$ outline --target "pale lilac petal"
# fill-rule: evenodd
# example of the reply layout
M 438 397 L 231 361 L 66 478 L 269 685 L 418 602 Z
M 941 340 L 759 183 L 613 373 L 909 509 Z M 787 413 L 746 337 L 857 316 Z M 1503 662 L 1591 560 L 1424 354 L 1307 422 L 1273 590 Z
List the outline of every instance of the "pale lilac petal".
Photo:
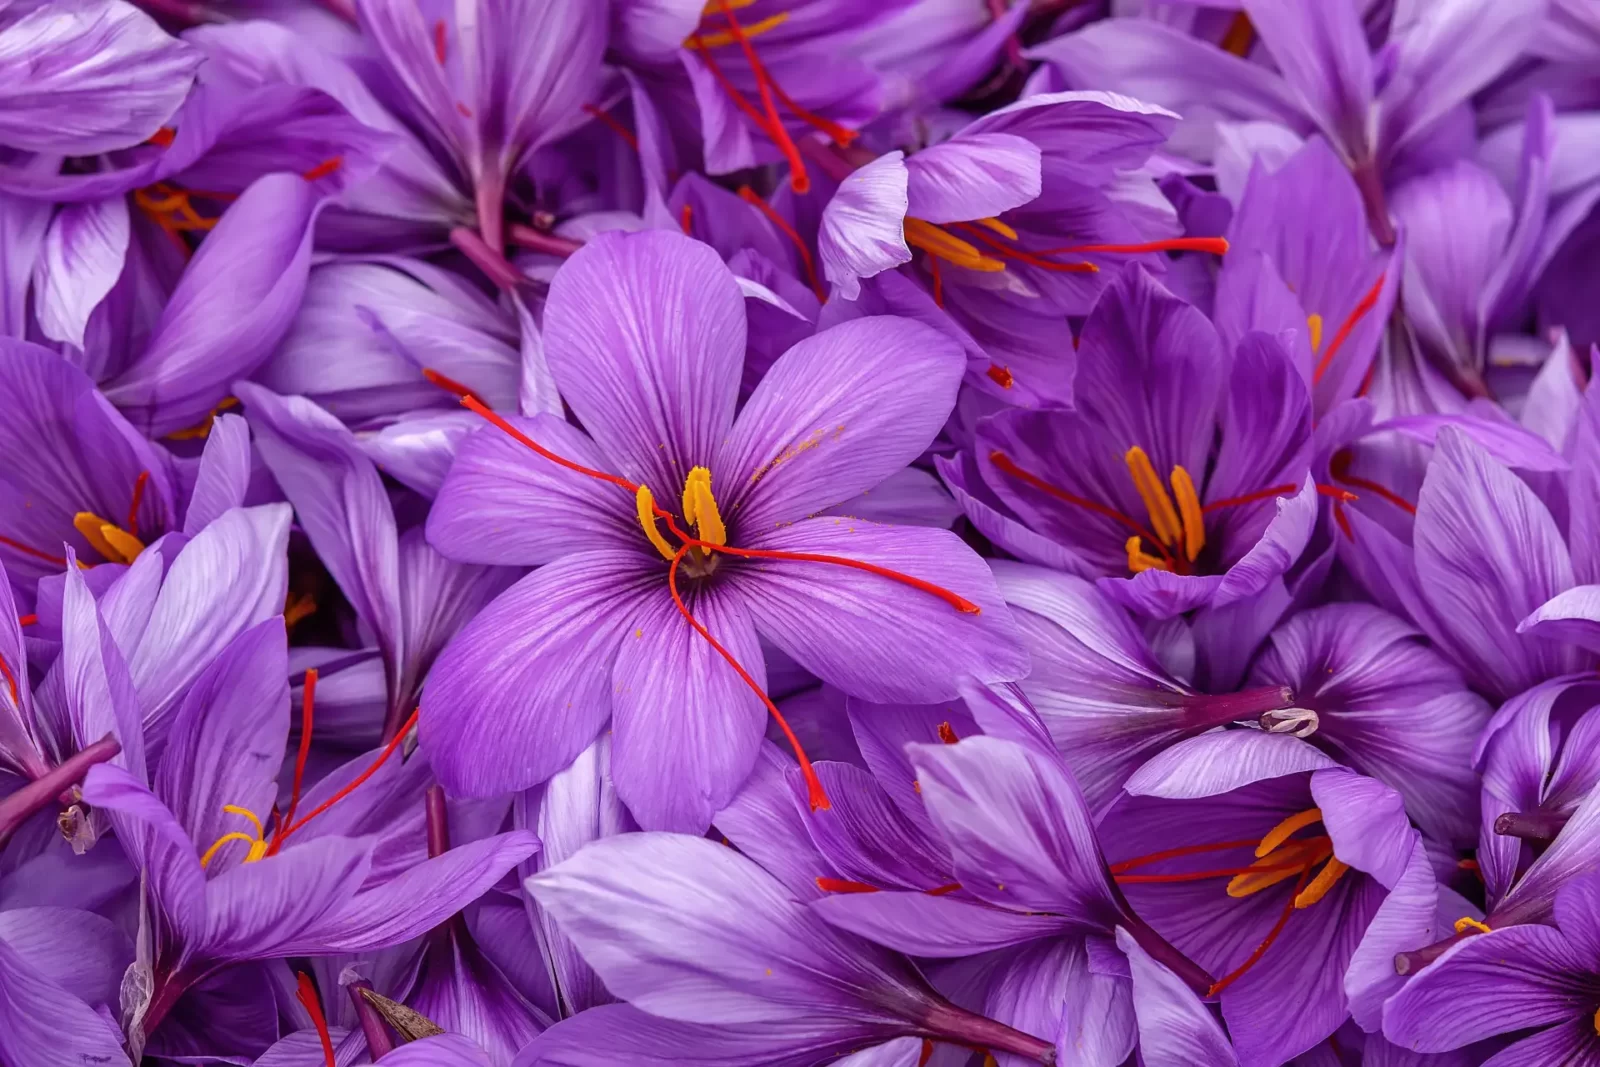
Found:
M 908 208 L 908 172 L 903 153 L 895 150 L 860 168 L 845 178 L 823 211 L 818 237 L 818 253 L 824 277 L 836 287 L 841 298 L 854 301 L 860 294 L 860 280 L 911 261 L 912 256 L 904 234 L 904 222 Z
M 1165 967 L 1149 956 L 1126 931 L 1119 927 L 1116 932 L 1117 947 L 1128 956 L 1132 979 L 1133 1009 L 1138 1026 L 1141 1061 L 1148 1067 L 1236 1067 L 1238 1061 L 1225 1033 L 1216 1019 L 1190 988 Z
M 654 597 L 665 598 L 661 577 L 651 578 L 646 558 L 636 552 L 608 551 L 575 554 L 539 569 L 507 590 L 465 626 L 438 658 L 421 697 L 420 741 L 447 791 L 461 796 L 493 795 L 539 783 L 560 770 L 593 741 L 612 711 L 612 665 L 623 640 L 629 640 Z
M 126 199 L 117 197 L 63 205 L 52 221 L 34 269 L 35 310 L 41 330 L 52 339 L 82 348 L 89 316 L 109 292 L 123 270 L 123 259 L 129 241 L 129 219 Z
M 1031 140 L 1009 133 L 963 132 L 950 139 L 919 151 L 906 161 L 908 214 L 931 223 L 955 222 L 996 216 L 1034 200 L 1041 193 L 1040 150 Z
M 944 336 L 920 324 L 889 316 L 873 316 L 839 324 L 802 341 L 779 358 L 763 378 L 717 452 L 712 485 L 725 514 L 745 538 L 764 536 L 767 531 L 809 516 L 868 491 L 905 468 L 931 444 L 953 408 L 967 362 L 961 350 Z
M 1219 795 L 1258 781 L 1308 771 L 1317 771 L 1337 767 L 1336 762 L 1305 742 L 1293 737 L 1252 730 L 1227 730 L 1184 740 L 1148 761 L 1129 780 L 1125 787 L 1131 795 L 1189 799 Z
M 104 387 L 107 397 L 149 434 L 172 433 L 198 424 L 226 396 L 234 380 L 246 377 L 269 356 L 289 329 L 304 292 L 310 263 L 314 221 L 323 196 L 299 175 L 279 173 L 260 178 L 233 202 L 189 263 L 142 356 Z
M 1080 1067 L 1119 1067 L 1126 1062 L 1137 1040 L 1131 985 L 1126 975 L 1098 973 L 1082 939 L 1056 938 L 1027 947 L 1016 953 L 991 985 L 984 1003 L 984 1013 L 1017 1029 L 1054 1040 L 1059 1062 Z M 1033 1061 L 1013 1054 L 996 1058 L 1007 1067 L 1025 1067 Z
M 1392 888 L 1404 874 L 1416 835 L 1407 818 L 1400 795 L 1388 785 L 1341 768 L 1314 771 L 1311 777 L 1312 796 L 1323 813 L 1323 821 L 1338 857 L 1352 867 L 1370 874 L 1387 888 Z
M 371 43 L 387 71 L 409 99 L 409 112 L 453 154 L 460 163 L 465 164 L 470 137 L 467 122 L 456 106 L 467 102 L 458 99 L 446 68 L 436 57 L 433 33 L 422 8 L 409 0 L 355 0 L 363 34 Z
M 0 940 L 37 975 L 92 1005 L 118 1003 L 121 976 L 133 958 L 132 944 L 122 930 L 97 914 L 60 907 L 23 907 L 0 911 Z
M 90 769 L 82 786 L 83 799 L 97 808 L 108 811 L 121 847 L 148 882 L 150 894 L 177 935 L 196 938 L 203 930 L 205 921 L 205 878 L 194 843 L 173 815 L 146 786 L 120 767 L 101 763 Z
M 790 561 L 741 561 L 736 581 L 759 631 L 812 673 L 852 695 L 879 702 L 929 702 L 958 696 L 958 681 L 966 675 L 986 681 L 1010 681 L 1026 673 L 1027 661 L 1010 617 L 983 562 L 951 532 L 920 527 L 889 527 L 843 518 L 818 518 L 797 522 L 751 542 L 749 547 L 778 551 L 823 554 L 869 563 L 931 582 L 980 607 L 976 615 L 958 609 L 937 596 L 889 578 L 834 564 Z
M 208 435 L 184 517 L 183 533 L 191 538 L 228 511 L 244 504 L 250 487 L 252 456 L 249 428 L 245 418 L 224 413 L 216 418 Z
M 957 140 L 996 134 L 1018 136 L 1040 147 L 1043 176 L 1048 186 L 1065 181 L 1091 186 L 1110 186 L 1121 173 L 1143 167 L 1153 150 L 1163 145 L 1179 117 L 1159 105 L 1111 91 L 1071 91 L 1032 94 L 976 119 Z
M 385 1054 L 384 1062 L 392 1067 L 495 1067 L 495 1062 L 483 1049 L 467 1038 L 455 1033 L 445 1033 L 406 1043 Z
M 950 858 L 947 851 L 925 824 L 919 825 L 900 810 L 868 771 L 849 764 L 826 760 L 812 764 L 830 802 L 827 808 L 810 812 L 805 783 L 797 767 L 787 774 L 797 810 L 802 811 L 810 837 L 829 868 L 841 878 L 885 889 L 904 888 L 931 890 L 949 883 Z
M 62 608 L 62 654 L 59 662 L 63 696 L 76 748 L 81 749 L 110 735 L 120 742 L 123 750 L 111 761 L 140 780 L 146 776 L 145 738 L 137 695 L 127 666 L 69 549 Z
M 1541 605 L 1517 626 L 1517 633 L 1567 642 L 1600 654 L 1600 585 L 1582 585 L 1565 590 Z
M 703 833 L 716 813 L 732 799 L 752 769 L 764 735 L 766 711 L 760 697 L 740 675 L 682 615 L 664 591 L 657 591 L 632 618 L 633 630 L 622 637 L 612 674 L 613 716 L 611 762 L 617 792 L 642 828 Z M 761 650 L 746 606 L 732 590 L 697 595 L 688 601 L 694 616 L 764 692 L 766 672 Z
M 825 896 L 810 905 L 828 923 L 909 955 L 930 958 L 959 958 L 1057 936 L 1067 931 L 1070 924 L 1056 916 L 1010 911 L 951 896 L 934 896 L 921 892 L 888 891 L 873 893 L 850 893 Z
M 1436 928 L 1440 902 L 1438 886 L 1424 846 L 1419 840 L 1413 847 L 1403 875 L 1392 887 L 1368 926 L 1344 976 L 1343 986 L 1354 1020 L 1369 1033 L 1381 1029 L 1383 1005 L 1406 981 L 1395 970 L 1394 960 L 1398 953 L 1420 949 L 1433 942 L 1437 933 L 1445 933 Z
M 1334 143 L 1353 154 L 1365 148 L 1372 104 L 1374 71 L 1370 52 L 1356 4 L 1342 0 L 1312 4 L 1277 4 L 1267 0 L 1245 0 L 1242 6 L 1272 58 L 1301 103 L 1302 109 Z
M 60 1063 L 102 1064 L 111 1067 L 126 1067 L 130 1062 L 123 1048 L 123 1037 L 116 1025 L 30 966 L 13 948 L 0 939 L 0 1055 L 9 1063 L 21 1065 Z
M 297 843 L 279 854 L 254 863 L 238 865 L 210 879 L 206 885 L 206 928 L 187 948 L 212 960 L 257 959 L 293 954 L 308 930 L 315 929 L 327 914 L 353 895 L 367 878 L 372 840 L 329 837 Z
M 676 501 L 692 468 L 707 464 L 732 425 L 745 351 L 746 332 L 744 301 L 731 273 L 712 249 L 679 234 L 652 230 L 631 234 L 612 231 L 590 241 L 564 264 L 551 286 L 544 317 L 546 360 L 563 396 L 595 442 L 623 476 L 650 487 L 659 500 Z
M 183 102 L 202 57 L 198 51 L 171 36 L 137 6 L 117 0 L 62 0 L 25 9 L 0 34 L 0 142 L 20 150 L 61 155 L 93 155 L 136 145 L 152 136 Z

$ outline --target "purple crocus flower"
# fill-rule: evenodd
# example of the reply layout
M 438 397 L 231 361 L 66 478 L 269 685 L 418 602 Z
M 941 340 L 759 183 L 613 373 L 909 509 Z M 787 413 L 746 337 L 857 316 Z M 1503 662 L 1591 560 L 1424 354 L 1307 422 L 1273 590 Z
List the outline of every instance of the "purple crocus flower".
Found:
M 28 1065 L 67 1062 L 129 1067 L 121 1033 L 109 1017 L 118 1007 L 121 975 L 133 958 L 133 945 L 113 923 L 97 914 L 54 907 L 27 907 L 0 911 L 0 1054 L 8 1064 Z
M 1106 290 L 1085 325 L 1079 345 L 1074 411 L 1004 411 L 979 423 L 973 450 L 982 490 L 1001 501 L 1049 550 L 1022 554 L 1089 577 L 1105 576 L 1104 591 L 1136 612 L 1164 618 L 1205 606 L 1224 607 L 1259 594 L 1295 562 L 1311 536 L 1317 513 L 1317 490 L 1310 479 L 1310 407 L 1307 386 L 1278 340 L 1252 333 L 1230 355 L 1203 314 L 1164 290 L 1140 268 L 1132 267 Z M 968 510 L 978 527 L 1009 549 L 1005 524 L 991 522 L 983 507 Z M 975 486 L 945 466 L 953 486 L 972 500 Z
M 1395 949 L 1415 947 L 1432 935 L 1437 900 L 1433 877 L 1419 834 L 1408 825 L 1399 794 L 1376 781 L 1351 772 L 1299 739 L 1252 730 L 1225 730 L 1184 741 L 1152 759 L 1129 780 L 1126 796 L 1099 826 L 1112 873 L 1134 907 L 1183 952 L 1218 976 L 1209 993 L 1217 994 L 1242 1067 L 1273 1067 L 1327 1039 L 1352 1015 L 1365 1029 L 1376 1029 L 1382 1003 L 1398 981 L 1392 964 Z
M 866 699 L 928 701 L 953 697 L 962 676 L 1007 680 L 1027 671 L 1008 616 L 980 560 L 947 531 L 810 515 L 854 497 L 904 467 L 930 443 L 953 403 L 964 362 L 957 348 L 917 323 L 884 317 L 847 323 L 802 342 L 781 357 L 734 420 L 745 349 L 745 313 L 739 287 L 714 251 L 677 234 L 603 234 L 570 259 L 553 282 L 545 316 L 547 364 L 588 435 L 552 417 L 505 420 L 467 399 L 496 424 L 464 442 L 428 521 L 430 542 L 463 561 L 541 566 L 482 611 L 441 655 L 422 695 L 423 741 L 446 789 L 472 796 L 526 787 L 554 775 L 613 721 L 612 771 L 619 793 L 642 826 L 702 830 L 748 775 L 762 736 L 763 668 L 758 631 L 817 676 Z
M 1456 1049 L 1496 1035 L 1515 1034 L 1514 1042 L 1487 1062 L 1494 1067 L 1511 1067 L 1561 1064 L 1570 1067 L 1591 1067 L 1600 1062 L 1600 948 L 1600 875 L 1591 873 L 1566 883 L 1555 897 L 1554 925 L 1520 925 L 1475 936 L 1456 946 L 1406 984 L 1383 1009 L 1383 1033 L 1398 1046 L 1431 1053 Z
M 756 863 L 719 844 L 689 836 L 644 831 L 592 843 L 568 860 L 528 880 L 529 890 L 574 940 L 610 990 L 630 1003 L 591 1009 L 548 1030 L 518 1060 L 524 1064 L 647 1062 L 770 1064 L 832 1062 L 864 1047 L 882 1046 L 879 1063 L 913 1063 L 925 1040 L 950 1041 L 1011 1054 L 1023 1062 L 1056 1063 L 1054 1045 L 957 1007 L 938 995 L 906 960 L 830 926 Z
M 229 965 L 291 956 L 367 950 L 408 941 L 460 909 L 538 847 L 535 839 L 519 832 L 475 842 L 396 874 L 373 878 L 376 838 L 300 833 L 360 783 L 352 783 L 302 814 L 297 789 L 269 838 L 263 825 L 274 802 L 288 728 L 286 644 L 281 621 L 273 618 L 240 636 L 206 669 L 177 713 L 164 751 L 147 780 L 140 764 L 98 766 L 82 786 L 84 799 L 109 816 L 120 843 L 146 881 L 150 919 L 148 950 L 134 979 L 139 991 L 128 1027 L 132 1048 L 180 1048 L 185 1055 L 219 1052 L 204 1046 L 207 1030 L 203 1005 L 193 1019 L 180 1010 L 191 992 L 203 1004 L 207 986 L 227 982 Z
M 1226 50 L 1149 19 L 1123 17 L 1104 20 L 1035 48 L 1030 55 L 1053 64 L 1070 85 L 1126 92 L 1188 116 L 1175 136 L 1175 145 L 1200 159 L 1213 160 L 1226 151 L 1265 152 L 1319 132 L 1336 148 L 1358 180 L 1374 233 L 1387 245 L 1396 236 L 1384 200 L 1384 188 L 1397 178 L 1472 151 L 1471 139 L 1460 135 L 1459 113 L 1468 99 L 1516 59 L 1538 31 L 1544 0 L 1487 1 L 1399 6 L 1377 32 L 1388 37 L 1379 55 L 1373 54 L 1358 4 L 1286 4 L 1270 0 L 1241 0 L 1250 30 Z M 1257 37 L 1269 66 L 1231 51 L 1250 49 Z

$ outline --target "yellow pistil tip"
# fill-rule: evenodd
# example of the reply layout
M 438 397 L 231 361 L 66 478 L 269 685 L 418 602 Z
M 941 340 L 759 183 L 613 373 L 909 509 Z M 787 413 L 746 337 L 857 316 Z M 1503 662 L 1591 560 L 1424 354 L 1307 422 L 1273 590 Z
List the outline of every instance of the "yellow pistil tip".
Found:
M 711 473 L 707 467 L 697 466 L 691 470 L 687 476 L 683 496 L 683 514 L 686 521 L 696 527 L 700 540 L 717 545 L 725 545 L 727 541 L 726 529 L 712 492 Z
M 1180 465 L 1173 468 L 1170 480 L 1183 528 L 1185 555 L 1190 562 L 1194 562 L 1205 545 L 1205 533 L 1202 509 L 1195 486 L 1187 470 Z
M 1128 565 L 1131 572 L 1135 574 L 1151 569 L 1164 570 L 1170 569 L 1164 560 L 1143 552 L 1140 535 L 1133 535 L 1127 541 L 1125 545 L 1128 557 Z
M 1295 909 L 1303 909 L 1318 903 L 1348 870 L 1349 866 L 1335 857 L 1331 857 L 1317 875 L 1295 898 L 1293 903 Z
M 1313 313 L 1307 317 L 1307 321 L 1311 350 L 1315 353 L 1320 351 L 1323 331 L 1323 319 L 1321 315 Z
M 675 554 L 659 530 L 654 512 L 654 503 L 653 496 L 647 486 L 641 484 L 636 491 L 636 506 L 638 518 L 645 533 L 650 542 L 664 558 L 670 561 L 675 558 Z
M 1274 826 L 1262 839 L 1255 851 L 1256 858 L 1264 858 L 1286 841 L 1297 831 L 1321 820 L 1320 808 L 1314 807 L 1287 817 Z
M 1006 270 L 1004 262 L 982 254 L 977 247 L 938 226 L 913 217 L 906 217 L 904 221 L 904 233 L 907 244 L 959 267 L 984 272 L 998 272 Z
M 989 229 L 1013 241 L 1018 240 L 1018 234 L 1016 230 L 997 218 L 990 217 L 976 220 L 977 224 Z
M 715 48 L 734 44 L 738 39 L 730 29 L 705 33 L 692 34 L 683 42 L 686 48 Z M 754 38 L 775 28 L 788 20 L 790 12 L 785 11 L 741 27 L 742 34 L 747 39 Z
M 1148 456 L 1142 448 L 1136 445 L 1126 450 L 1125 460 L 1136 489 L 1144 503 L 1156 536 L 1168 547 L 1176 547 L 1180 542 L 1182 528 L 1172 499 L 1156 474 Z
M 117 563 L 132 563 L 145 546 L 138 538 L 93 513 L 87 512 L 77 512 L 73 520 L 74 527 L 107 561 Z
M 1483 922 L 1470 917 L 1465 916 L 1456 920 L 1453 927 L 1455 933 L 1460 934 L 1464 933 L 1468 930 L 1474 930 L 1480 933 L 1488 933 L 1492 932 L 1491 928 Z

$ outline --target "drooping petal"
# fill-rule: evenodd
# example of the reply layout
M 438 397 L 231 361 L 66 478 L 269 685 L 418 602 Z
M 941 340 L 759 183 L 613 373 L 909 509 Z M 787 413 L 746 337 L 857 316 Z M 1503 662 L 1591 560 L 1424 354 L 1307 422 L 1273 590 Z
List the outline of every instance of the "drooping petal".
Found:
M 719 451 L 713 469 L 713 485 L 729 514 L 745 537 L 761 536 L 765 531 L 812 515 L 868 491 L 905 467 L 928 447 L 949 415 L 966 367 L 965 355 L 949 339 L 922 325 L 887 315 L 848 321 L 807 338 L 779 358 L 760 382 Z
M 1381 1029 L 1383 1005 L 1406 981 L 1396 973 L 1394 961 L 1398 953 L 1424 948 L 1446 932 L 1439 921 L 1440 892 L 1423 843 L 1416 840 L 1402 876 L 1392 887 L 1367 927 L 1345 973 L 1343 985 L 1355 1021 L 1370 1033 Z
M 1030 140 L 1011 133 L 963 132 L 950 139 L 919 151 L 906 161 L 908 214 L 931 223 L 955 222 L 996 216 L 1034 200 L 1041 192 L 1040 148 Z
M 658 500 L 676 500 L 692 467 L 708 464 L 733 421 L 746 341 L 744 301 L 731 273 L 712 249 L 679 234 L 654 230 L 631 234 L 612 231 L 593 239 L 567 261 L 552 283 L 544 317 L 546 358 L 562 394 L 600 449 L 627 479 L 649 485 Z
M 127 665 L 79 569 L 74 565 L 66 572 L 62 608 L 62 655 L 59 661 L 64 702 L 72 730 L 71 742 L 80 750 L 110 735 L 120 742 L 122 750 L 112 761 L 140 780 L 146 776 L 145 740 L 139 705 Z M 76 563 L 69 550 L 69 563 Z
M 622 637 L 612 673 L 613 730 L 611 761 L 617 792 L 641 827 L 700 834 L 737 792 L 754 764 L 764 733 L 766 710 L 760 698 L 732 666 L 683 617 L 665 591 L 657 589 L 632 617 L 633 630 Z M 764 691 L 766 668 L 747 606 L 731 589 L 689 598 L 688 609 Z
M 662 595 L 642 553 L 613 550 L 574 554 L 545 566 L 512 586 L 467 624 L 438 658 L 421 697 L 420 741 L 448 792 L 459 795 L 493 795 L 536 784 L 560 770 L 592 742 L 612 711 L 612 664 L 623 641 L 629 639 L 648 598 Z
M 108 764 L 99 764 L 89 770 L 82 787 L 83 798 L 97 809 L 108 810 L 120 845 L 147 881 L 152 900 L 178 937 L 199 937 L 206 921 L 205 881 L 195 844 L 173 815 L 145 785 L 122 768 Z
M 215 418 L 207 438 L 184 517 L 183 534 L 192 538 L 227 511 L 244 505 L 250 486 L 252 456 L 249 429 L 246 421 L 241 416 L 225 414 Z
M 1335 768 L 1337 763 L 1298 738 L 1249 730 L 1234 730 L 1212 733 L 1182 741 L 1147 762 L 1129 780 L 1125 788 L 1131 795 L 1188 799 L 1219 795 L 1255 782 L 1296 773 Z
M 1141 1060 L 1150 1067 L 1236 1067 L 1237 1059 L 1223 1029 L 1191 989 L 1147 953 L 1126 931 L 1119 927 L 1116 932 L 1117 947 L 1128 956 L 1132 979 L 1133 1008 L 1138 1025 Z
M 310 263 L 313 228 L 323 195 L 298 175 L 278 173 L 259 178 L 232 203 L 189 264 L 143 354 L 104 388 L 108 398 L 149 434 L 167 434 L 196 425 L 226 396 L 233 381 L 247 376 L 268 357 L 288 330 L 303 295 Z
M 1582 585 L 1565 590 L 1541 605 L 1518 624 L 1517 633 L 1566 642 L 1600 654 L 1600 585 Z
M 184 100 L 203 55 L 168 34 L 144 11 L 120 0 L 65 0 L 24 9 L 0 34 L 0 143 L 26 151 L 69 156 L 92 155 L 134 146 L 154 135 Z
M 959 680 L 966 675 L 986 681 L 1009 681 L 1026 673 L 1026 657 L 1017 643 L 1015 626 L 981 560 L 948 531 L 916 527 L 879 526 L 842 517 L 802 520 L 749 542 L 750 547 L 773 551 L 824 554 L 893 569 L 952 592 L 980 608 L 977 615 L 957 608 L 938 596 L 890 578 L 835 564 L 781 560 L 741 561 L 736 581 L 759 631 L 819 677 L 850 694 L 878 702 L 929 702 L 957 696 Z
M 34 284 L 40 329 L 52 339 L 83 348 L 85 331 L 90 315 L 116 282 L 122 271 L 130 233 L 127 202 L 123 197 L 61 206 L 46 234 L 41 255 L 34 267 Z
M 860 292 L 860 280 L 912 261 L 912 255 L 903 230 L 908 207 L 909 173 L 902 153 L 894 150 L 847 175 L 823 211 L 818 237 L 818 252 L 824 277 L 836 287 L 842 299 L 855 300 Z

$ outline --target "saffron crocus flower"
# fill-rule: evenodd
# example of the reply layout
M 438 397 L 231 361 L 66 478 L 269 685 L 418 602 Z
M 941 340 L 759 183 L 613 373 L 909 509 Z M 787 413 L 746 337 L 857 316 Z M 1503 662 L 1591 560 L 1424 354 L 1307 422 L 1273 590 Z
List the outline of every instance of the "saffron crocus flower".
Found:
M 1305 382 L 1279 342 L 1264 334 L 1249 334 L 1230 355 L 1203 314 L 1166 291 L 1140 268 L 1130 267 L 1097 302 L 1080 337 L 1074 411 L 1004 411 L 979 423 L 973 449 L 983 488 L 1003 502 L 1030 532 L 1052 543 L 1056 564 L 1086 576 L 1103 576 L 1106 593 L 1137 612 L 1164 618 L 1205 606 L 1224 607 L 1257 595 L 1296 561 L 1311 536 L 1317 513 L 1317 491 L 1309 476 L 1310 406 Z M 975 522 L 1007 547 L 1004 524 Z
M 1410 548 L 1353 509 L 1349 512 L 1355 538 L 1347 544 L 1369 588 L 1376 583 L 1461 670 L 1476 689 L 1493 699 L 1504 700 L 1544 680 L 1563 675 L 1590 663 L 1596 654 L 1563 640 L 1563 616 L 1583 615 L 1582 603 L 1590 586 L 1577 586 L 1573 556 L 1588 560 L 1593 548 L 1576 537 L 1571 551 L 1549 509 L 1533 490 L 1458 427 L 1441 427 L 1416 506 Z M 1588 461 L 1575 454 L 1579 466 Z
M 411 712 L 434 658 L 461 626 L 508 584 L 513 574 L 505 569 L 459 564 L 443 557 L 426 542 L 419 527 L 401 534 L 382 477 L 343 424 L 311 401 L 298 397 L 283 398 L 250 383 L 236 383 L 235 392 L 244 402 L 256 434 L 257 448 L 299 516 L 300 524 L 359 618 L 371 629 L 384 661 L 387 682 L 383 740 L 394 737 Z
M 301 833 L 361 784 L 355 780 L 309 811 L 301 808 L 299 780 L 270 835 L 266 829 L 288 731 L 286 644 L 281 620 L 273 619 L 240 636 L 207 668 L 177 713 L 168 741 L 147 782 L 139 768 L 103 765 L 83 783 L 84 800 L 108 813 L 123 849 L 145 878 L 152 918 L 159 918 L 147 961 L 137 976 L 145 995 L 131 1015 L 130 1042 L 137 1050 L 148 1034 L 157 1053 L 168 1028 L 178 1048 L 193 1046 L 192 1021 L 182 1017 L 185 996 L 225 977 L 226 967 L 248 961 L 374 949 L 402 943 L 433 927 L 485 890 L 538 845 L 528 834 L 514 833 L 475 842 L 377 881 L 370 879 L 377 839 Z M 309 734 L 304 732 L 296 769 L 303 770 Z
M 1384 200 L 1384 187 L 1410 168 L 1424 169 L 1446 155 L 1468 155 L 1473 145 L 1452 134 L 1453 113 L 1516 59 L 1538 31 L 1543 0 L 1422 5 L 1397 10 L 1389 19 L 1383 53 L 1374 56 L 1356 5 L 1284 5 L 1270 0 L 1243 0 L 1251 31 L 1225 49 L 1147 19 L 1123 17 L 1104 20 L 1034 48 L 1029 55 L 1052 63 L 1070 85 L 1126 92 L 1190 117 L 1176 135 L 1176 143 L 1199 159 L 1214 160 L 1225 132 L 1236 133 L 1248 150 L 1322 133 L 1339 152 L 1359 181 L 1373 231 L 1386 243 L 1393 243 L 1394 231 Z M 1257 38 L 1268 65 L 1231 51 L 1251 48 Z
M 912 1062 L 925 1039 L 955 1042 L 1012 1054 L 1023 1062 L 1056 1063 L 1054 1045 L 957 1007 L 935 993 L 906 960 L 828 925 L 757 864 L 720 844 L 689 836 L 644 831 L 594 842 L 561 864 L 529 879 L 528 889 L 574 940 L 610 990 L 630 1004 L 592 1009 L 550 1029 L 523 1053 L 523 1063 L 598 1063 L 632 1060 L 629 1049 L 682 1063 L 736 1062 L 754 1065 L 799 1062 L 832 1062 L 866 1046 L 884 1046 L 882 1062 Z
M 504 420 L 468 396 L 467 403 L 496 424 L 464 442 L 427 523 L 430 542 L 455 560 L 541 566 L 482 611 L 440 656 L 422 696 L 422 740 L 446 789 L 467 795 L 497 793 L 547 780 L 613 722 L 612 772 L 619 793 L 641 826 L 703 830 L 748 774 L 762 737 L 762 664 L 758 631 L 821 679 L 869 699 L 927 701 L 954 697 L 961 677 L 1013 678 L 1027 669 L 986 567 L 948 531 L 808 516 L 853 497 L 909 464 L 932 440 L 952 406 L 964 359 L 943 337 L 912 322 L 884 317 L 847 323 L 803 341 L 778 360 L 734 420 L 745 349 L 744 298 L 715 251 L 674 233 L 603 234 L 571 258 L 553 282 L 545 314 L 546 356 L 557 386 L 589 434 L 551 418 Z
M 951 855 L 955 884 L 928 890 L 839 893 L 815 901 L 810 907 L 833 924 L 917 957 L 961 957 L 1001 948 L 1012 950 L 994 963 L 982 993 L 985 1013 L 1018 1028 L 1053 1036 L 1060 1061 L 1115 1067 L 1125 1061 L 1146 1025 L 1156 1031 L 1162 1013 L 1206 1021 L 1215 1038 L 1194 1049 L 1204 1063 L 1231 1064 L 1226 1042 L 1191 987 L 1208 988 L 1211 980 L 1129 910 L 1107 873 L 1089 811 L 1071 776 L 1054 752 L 981 735 L 948 744 L 907 746 L 927 817 Z M 1153 1002 L 1142 1025 L 1135 1017 L 1136 984 Z M 1122 970 L 1124 952 L 1137 964 L 1132 979 Z M 1180 1063 L 1176 1058 L 1148 1059 L 1150 1063 Z
M 1352 1014 L 1367 1029 L 1377 1029 L 1377 1011 L 1397 980 L 1391 963 L 1396 949 L 1413 947 L 1431 935 L 1436 904 L 1433 875 L 1419 835 L 1406 820 L 1400 796 L 1388 787 L 1338 766 L 1333 760 L 1297 738 L 1251 730 L 1229 730 L 1186 740 L 1152 759 L 1129 780 L 1126 796 L 1100 824 L 1111 872 L 1135 909 L 1217 979 L 1209 992 L 1218 997 L 1242 1067 L 1274 1067 L 1324 1041 Z
M 1477 935 L 1456 946 L 1406 984 L 1383 1009 L 1383 1033 L 1399 1047 L 1426 1052 L 1449 1051 L 1498 1035 L 1516 1035 L 1510 1045 L 1486 1062 L 1497 1067 L 1556 1064 L 1587 1067 L 1600 1059 L 1600 929 L 1595 922 L 1600 909 L 1600 875 L 1591 873 L 1567 883 L 1555 897 L 1554 925 L 1521 925 Z

